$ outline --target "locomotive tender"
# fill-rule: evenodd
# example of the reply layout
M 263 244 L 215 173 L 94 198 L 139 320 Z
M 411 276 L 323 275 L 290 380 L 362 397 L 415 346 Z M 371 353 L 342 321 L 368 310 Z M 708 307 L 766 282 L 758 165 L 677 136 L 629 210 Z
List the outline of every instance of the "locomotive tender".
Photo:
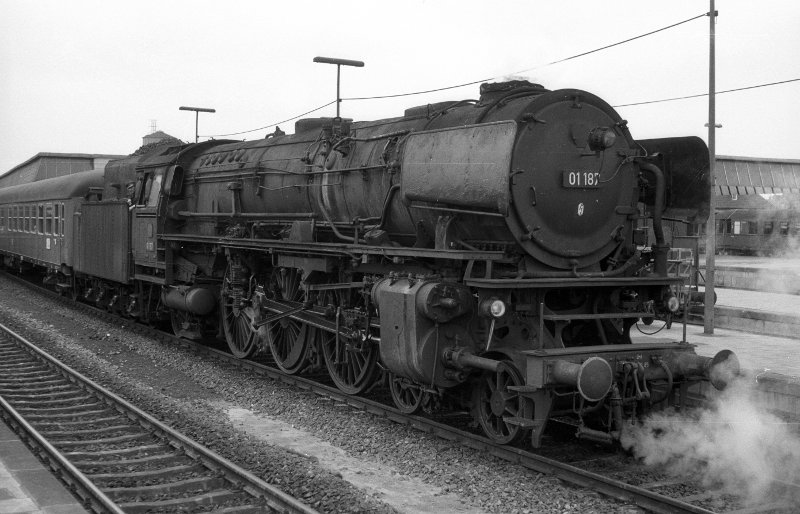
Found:
M 587 92 L 571 89 L 550 91 L 537 84 L 515 81 L 482 85 L 480 98 L 411 108 L 402 117 L 370 122 L 325 118 L 298 120 L 293 136 L 277 130 L 262 140 L 163 145 L 108 163 L 103 174 L 91 172 L 0 189 L 0 248 L 7 266 L 39 265 L 47 270 L 46 282 L 67 293 L 145 322 L 169 319 L 176 334 L 191 338 L 217 333 L 239 358 L 267 350 L 285 373 L 301 373 L 326 367 L 334 383 L 346 393 L 359 394 L 385 376 L 397 407 L 405 413 L 446 407 L 469 408 L 486 436 L 506 444 L 530 433 L 533 445 L 538 447 L 547 421 L 555 417 L 572 420 L 581 437 L 610 441 L 618 438 L 626 420 L 673 399 L 692 381 L 709 380 L 719 388 L 739 368 L 733 353 L 725 351 L 712 358 L 697 356 L 689 343 L 633 344 L 628 331 L 640 319 L 667 318 L 680 307 L 675 294 L 683 279 L 668 275 L 662 219 L 702 220 L 706 214 L 709 175 L 707 148 L 697 137 L 634 141 L 625 122 L 606 102 Z

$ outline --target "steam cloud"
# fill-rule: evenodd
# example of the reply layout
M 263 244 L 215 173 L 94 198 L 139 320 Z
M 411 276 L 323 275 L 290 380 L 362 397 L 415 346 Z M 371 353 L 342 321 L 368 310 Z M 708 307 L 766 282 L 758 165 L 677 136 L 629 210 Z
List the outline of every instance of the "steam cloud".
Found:
M 758 403 L 753 383 L 743 377 L 730 384 L 720 395 L 711 409 L 691 414 L 668 412 L 657 413 L 649 417 L 643 424 L 627 428 L 622 437 L 622 445 L 644 461 L 647 465 L 661 467 L 672 475 L 691 478 L 704 487 L 724 492 L 738 498 L 747 505 L 756 505 L 779 500 L 798 501 L 797 492 L 782 492 L 774 487 L 774 481 L 797 483 L 800 478 L 800 437 L 791 431 L 791 427 L 770 413 Z

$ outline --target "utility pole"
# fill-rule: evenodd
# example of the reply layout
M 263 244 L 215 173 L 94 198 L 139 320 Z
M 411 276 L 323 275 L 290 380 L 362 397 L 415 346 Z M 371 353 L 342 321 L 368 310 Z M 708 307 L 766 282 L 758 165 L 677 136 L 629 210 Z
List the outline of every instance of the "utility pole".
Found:
M 215 109 L 208 108 L 192 107 L 181 106 L 178 110 L 190 111 L 194 111 L 196 114 L 196 129 L 195 133 L 196 133 L 195 143 L 197 143 L 199 138 L 198 134 L 199 116 L 199 112 L 216 113 Z
M 715 131 L 716 127 L 715 116 L 715 25 L 717 13 L 715 9 L 715 0 L 710 0 L 710 10 L 708 15 L 710 20 L 709 47 L 709 67 L 708 140 L 710 175 L 709 215 L 706 227 L 705 276 L 704 321 L 704 334 L 713 335 L 714 331 L 714 298 L 716 229 L 715 202 L 716 189 L 715 170 Z
M 342 59 L 336 58 L 322 57 L 317 57 L 313 58 L 313 62 L 318 63 L 337 64 L 337 83 L 336 98 L 337 96 L 336 105 L 336 119 L 340 118 L 340 105 L 341 101 L 340 92 L 340 71 L 342 65 L 357 67 L 364 67 L 364 62 L 360 61 Z

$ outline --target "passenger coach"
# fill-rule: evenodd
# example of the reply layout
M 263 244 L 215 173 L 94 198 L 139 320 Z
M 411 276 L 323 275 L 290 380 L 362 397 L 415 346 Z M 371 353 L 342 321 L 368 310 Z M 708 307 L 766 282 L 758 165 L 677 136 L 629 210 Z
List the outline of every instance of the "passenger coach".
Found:
M 76 229 L 79 225 L 68 222 L 75 217 L 88 193 L 102 187 L 104 170 L 94 170 L 46 180 L 0 188 L 0 253 L 6 266 L 10 268 L 24 269 L 36 265 L 54 272 L 58 271 L 70 273 L 75 263 Z

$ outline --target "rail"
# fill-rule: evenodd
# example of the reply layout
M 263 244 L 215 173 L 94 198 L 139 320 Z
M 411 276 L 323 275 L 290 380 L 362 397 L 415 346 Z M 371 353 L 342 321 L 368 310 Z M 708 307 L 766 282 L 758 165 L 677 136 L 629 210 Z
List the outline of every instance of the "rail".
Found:
M 62 480 L 75 489 L 79 497 L 95 512 L 137 512 L 143 509 L 188 508 L 221 498 L 257 509 L 267 507 L 278 512 L 312 514 L 316 511 L 240 467 L 162 423 L 148 414 L 59 361 L 4 325 L 0 324 L 0 353 L 3 357 L 3 377 L 0 381 L 0 401 L 5 419 L 38 449 L 44 451 L 48 460 L 61 471 Z M 109 451 L 74 451 L 75 448 L 112 444 L 116 441 L 135 439 L 166 441 L 160 446 L 172 448 L 176 456 L 184 455 L 192 461 L 195 468 L 200 465 L 211 478 L 193 478 L 178 484 L 174 483 L 152 486 L 130 487 L 98 486 L 91 473 L 87 474 L 79 469 L 88 456 L 108 455 Z M 194 496 L 188 495 L 171 500 L 125 501 L 120 499 L 147 495 L 154 498 L 185 488 L 189 493 L 196 487 L 215 490 Z M 106 428 L 96 428 L 88 414 L 80 414 L 80 426 L 92 429 L 64 429 L 78 422 L 63 422 L 64 415 L 77 419 L 76 412 L 100 412 Z M 121 461 L 103 462 L 93 459 L 89 468 L 95 469 L 118 465 Z M 32 379 L 39 382 L 58 383 L 57 387 L 36 388 L 29 385 Z M 57 426 L 57 431 L 49 430 L 51 438 L 57 433 L 56 440 L 51 442 L 47 436 L 47 425 Z M 44 418 L 62 415 L 58 424 L 49 422 Z M 118 455 L 131 455 L 132 449 L 118 450 Z M 220 474 L 224 477 L 224 483 L 212 477 Z M 154 471 L 140 473 L 149 476 L 158 474 Z M 172 460 L 179 457 L 167 456 L 161 460 Z M 125 463 L 134 463 L 137 459 L 127 459 Z M 64 436 L 76 439 L 64 442 Z M 132 421 L 131 427 L 123 424 Z M 69 460 L 70 455 L 79 456 Z M 136 475 L 128 469 L 127 474 Z M 57 402 L 59 407 L 50 406 Z

